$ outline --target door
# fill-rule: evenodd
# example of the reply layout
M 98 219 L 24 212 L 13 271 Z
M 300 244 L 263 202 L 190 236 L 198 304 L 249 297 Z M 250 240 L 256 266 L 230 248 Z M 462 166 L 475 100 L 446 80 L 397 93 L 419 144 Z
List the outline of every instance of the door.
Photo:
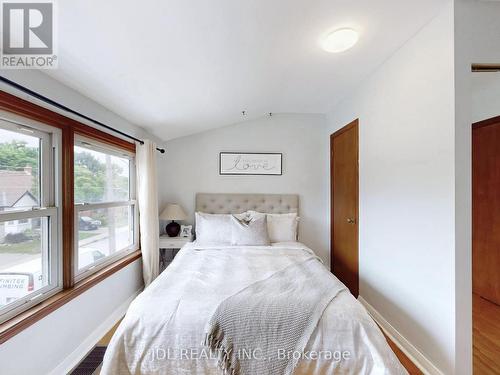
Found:
M 472 256 L 473 280 L 473 292 L 494 303 L 500 304 L 500 165 L 500 116 L 493 119 L 474 124 L 472 135 L 472 191 L 473 221 L 472 225 L 473 237 L 473 252 Z
M 331 168 L 331 270 L 349 289 L 356 298 L 359 290 L 358 263 L 358 120 L 356 120 L 330 136 Z

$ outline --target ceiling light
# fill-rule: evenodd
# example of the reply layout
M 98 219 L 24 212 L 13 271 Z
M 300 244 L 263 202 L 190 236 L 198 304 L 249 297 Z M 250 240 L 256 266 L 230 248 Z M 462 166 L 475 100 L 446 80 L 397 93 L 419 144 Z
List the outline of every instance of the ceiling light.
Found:
M 356 44 L 359 39 L 359 35 L 357 31 L 349 28 L 343 28 L 334 31 L 330 33 L 326 36 L 322 42 L 322 47 L 325 51 L 333 53 L 338 53 L 343 52 L 351 48 Z

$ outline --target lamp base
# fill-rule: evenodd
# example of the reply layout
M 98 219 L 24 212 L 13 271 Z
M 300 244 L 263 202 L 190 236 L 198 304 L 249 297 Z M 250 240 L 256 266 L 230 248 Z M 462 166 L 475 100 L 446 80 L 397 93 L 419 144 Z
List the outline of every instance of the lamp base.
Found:
M 173 221 L 167 225 L 166 228 L 166 232 L 169 237 L 176 237 L 179 235 L 180 229 L 180 225 L 174 221 Z

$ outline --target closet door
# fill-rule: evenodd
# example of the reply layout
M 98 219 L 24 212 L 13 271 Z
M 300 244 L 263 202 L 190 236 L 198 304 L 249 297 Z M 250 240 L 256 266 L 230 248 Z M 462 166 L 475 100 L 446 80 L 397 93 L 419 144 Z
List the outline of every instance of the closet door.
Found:
M 473 241 L 473 254 L 472 258 L 473 278 L 473 292 L 495 303 L 500 305 L 500 116 L 493 119 L 474 124 L 472 135 L 472 171 Z

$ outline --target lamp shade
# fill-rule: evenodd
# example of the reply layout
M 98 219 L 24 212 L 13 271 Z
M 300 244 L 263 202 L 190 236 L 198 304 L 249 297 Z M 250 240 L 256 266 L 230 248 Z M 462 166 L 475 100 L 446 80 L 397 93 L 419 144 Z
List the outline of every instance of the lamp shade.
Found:
M 180 205 L 176 204 L 167 204 L 161 213 L 159 218 L 162 220 L 184 220 L 188 217 L 184 211 Z

